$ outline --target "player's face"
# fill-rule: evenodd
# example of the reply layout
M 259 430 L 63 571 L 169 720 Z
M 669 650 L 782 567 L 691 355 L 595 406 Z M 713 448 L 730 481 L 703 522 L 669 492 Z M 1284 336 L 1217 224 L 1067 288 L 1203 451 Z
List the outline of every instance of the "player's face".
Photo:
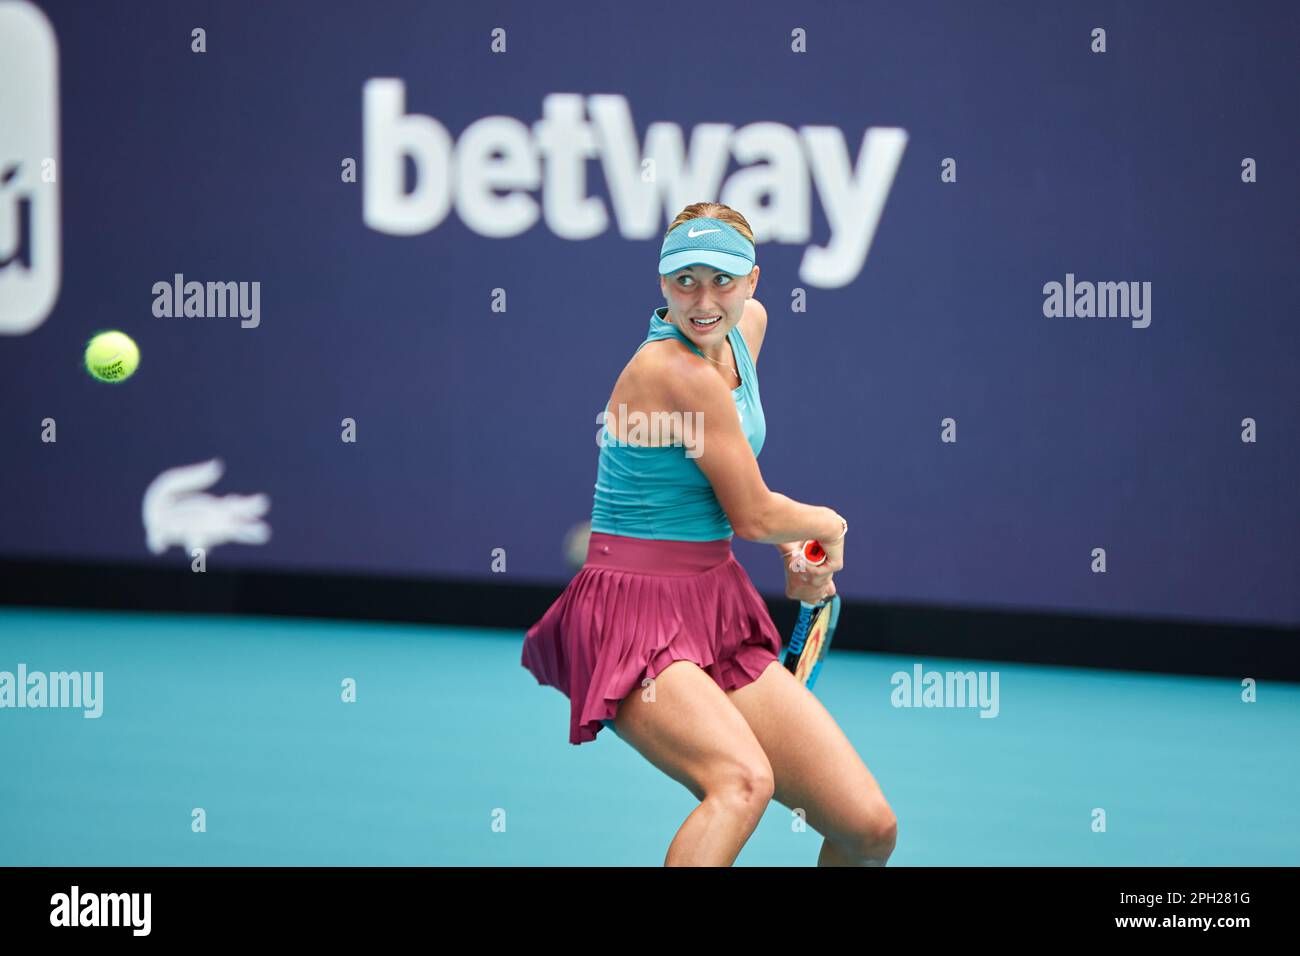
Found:
M 745 301 L 752 296 L 757 267 L 747 276 L 733 276 L 706 265 L 695 265 L 659 278 L 669 313 L 669 319 L 699 346 L 720 343 L 743 317 Z M 697 319 L 705 320 L 715 316 L 719 318 L 711 324 L 700 324 Z

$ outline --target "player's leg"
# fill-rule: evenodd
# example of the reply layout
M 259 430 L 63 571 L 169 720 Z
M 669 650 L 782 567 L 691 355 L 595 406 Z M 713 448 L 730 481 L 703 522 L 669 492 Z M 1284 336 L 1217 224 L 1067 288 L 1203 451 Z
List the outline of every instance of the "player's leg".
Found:
M 621 703 L 614 722 L 619 736 L 658 768 L 685 786 L 700 802 L 676 834 L 668 850 L 664 865 L 730 866 L 760 820 L 773 794 L 773 771 L 750 726 L 721 689 L 695 662 L 674 661 L 654 678 L 654 700 L 642 700 L 643 688 L 635 688 Z
M 846 736 L 818 698 L 776 660 L 755 681 L 726 693 L 739 712 L 743 715 L 763 749 L 773 769 L 775 781 L 774 798 L 789 809 L 803 808 L 808 825 L 825 837 L 818 865 L 884 865 L 895 845 L 898 824 L 882 790 Z

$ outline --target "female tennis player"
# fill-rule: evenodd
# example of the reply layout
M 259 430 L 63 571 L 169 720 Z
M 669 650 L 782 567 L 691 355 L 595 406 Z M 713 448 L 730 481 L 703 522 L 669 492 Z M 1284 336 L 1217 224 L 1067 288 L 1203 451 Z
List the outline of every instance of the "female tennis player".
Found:
M 896 819 L 875 779 L 828 711 L 779 661 L 782 640 L 758 592 L 731 552 L 731 536 L 776 544 L 786 564 L 786 596 L 814 602 L 834 593 L 833 573 L 842 568 L 847 522 L 830 508 L 801 503 L 767 488 L 756 462 L 767 432 L 755 368 L 766 330 L 766 312 L 753 296 L 759 276 L 751 228 L 740 213 L 716 202 L 688 205 L 672 223 L 662 244 L 658 274 L 666 306 L 653 312 L 647 337 L 617 379 L 604 417 L 587 560 L 562 594 L 526 635 L 521 662 L 539 681 L 563 691 L 571 699 L 570 743 L 582 744 L 608 726 L 655 766 L 686 787 L 700 801 L 671 841 L 664 865 L 730 866 L 773 799 L 803 814 L 808 826 L 823 836 L 818 865 L 884 865 L 896 842 Z M 820 568 L 799 571 L 789 560 L 809 538 L 821 542 L 829 558 Z

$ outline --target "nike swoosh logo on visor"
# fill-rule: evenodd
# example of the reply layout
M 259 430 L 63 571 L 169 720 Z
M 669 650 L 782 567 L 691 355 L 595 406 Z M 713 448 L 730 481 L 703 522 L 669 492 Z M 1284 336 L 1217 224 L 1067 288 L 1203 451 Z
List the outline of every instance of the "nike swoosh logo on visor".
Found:
M 721 230 L 717 228 L 704 230 L 698 232 L 693 229 L 688 230 L 688 238 L 695 238 L 709 233 L 720 232 Z

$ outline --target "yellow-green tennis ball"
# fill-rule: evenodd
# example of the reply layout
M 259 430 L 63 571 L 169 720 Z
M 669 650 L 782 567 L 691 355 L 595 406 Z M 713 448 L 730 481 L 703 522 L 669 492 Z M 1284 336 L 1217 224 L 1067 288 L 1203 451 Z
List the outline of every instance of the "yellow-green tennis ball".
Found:
M 88 342 L 85 353 L 85 366 L 93 377 L 102 382 L 121 382 L 133 374 L 139 364 L 139 350 L 135 342 L 124 333 L 115 330 L 98 333 Z

